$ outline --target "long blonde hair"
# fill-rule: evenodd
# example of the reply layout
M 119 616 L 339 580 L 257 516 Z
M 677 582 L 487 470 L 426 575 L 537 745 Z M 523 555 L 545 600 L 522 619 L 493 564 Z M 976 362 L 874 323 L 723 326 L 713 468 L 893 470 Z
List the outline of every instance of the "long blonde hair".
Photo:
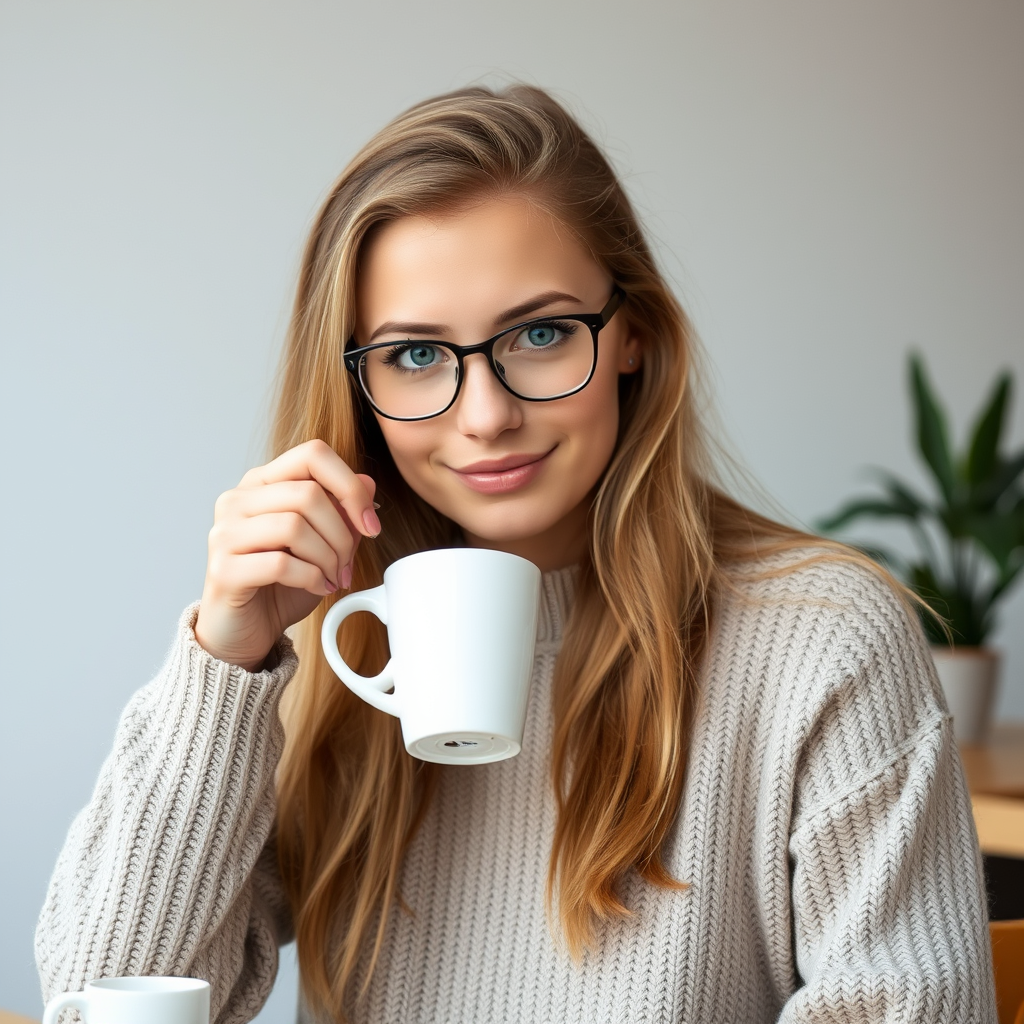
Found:
M 806 544 L 808 536 L 753 513 L 711 485 L 712 467 L 692 393 L 693 333 L 686 315 L 662 279 L 626 195 L 604 156 L 563 107 L 540 89 L 519 85 L 497 92 L 471 87 L 411 107 L 374 137 L 340 175 L 318 215 L 305 252 L 283 364 L 272 449 L 275 455 L 311 438 L 322 438 L 353 468 L 377 479 L 383 535 L 359 547 L 353 587 L 378 586 L 385 566 L 405 553 L 458 543 L 458 528 L 419 498 L 399 476 L 374 418 L 347 378 L 339 353 L 353 330 L 355 279 L 361 247 L 373 226 L 405 216 L 451 210 L 482 196 L 520 195 L 541 204 L 575 232 L 626 295 L 622 313 L 643 340 L 643 370 L 620 379 L 620 435 L 592 506 L 589 547 L 555 670 L 551 770 L 557 808 L 547 893 L 570 949 L 578 956 L 604 920 L 628 913 L 616 889 L 630 868 L 656 886 L 680 887 L 662 863 L 661 848 L 681 802 L 691 714 L 716 593 L 734 566 L 759 555 Z M 301 665 L 292 687 L 287 744 L 279 773 L 278 852 L 294 915 L 304 995 L 313 1007 L 342 1020 L 366 946 L 372 967 L 382 946 L 389 909 L 402 902 L 397 883 L 404 853 L 429 804 L 436 769 L 405 754 L 397 721 L 370 708 L 339 684 L 320 653 L 319 633 L 331 596 L 300 625 L 297 640 Z M 370 675 L 386 658 L 386 635 L 377 620 L 347 619 L 339 640 L 348 662 Z

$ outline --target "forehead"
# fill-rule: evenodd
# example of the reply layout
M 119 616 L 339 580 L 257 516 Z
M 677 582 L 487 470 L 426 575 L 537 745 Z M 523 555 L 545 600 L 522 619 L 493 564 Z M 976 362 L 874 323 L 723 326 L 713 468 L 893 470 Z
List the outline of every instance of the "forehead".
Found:
M 552 288 L 578 295 L 602 294 L 607 276 L 575 234 L 542 207 L 521 199 L 484 200 L 456 213 L 400 218 L 381 227 L 364 247 L 357 284 L 357 302 L 360 322 L 410 315 L 450 319 L 452 302 L 464 307 L 504 308 Z

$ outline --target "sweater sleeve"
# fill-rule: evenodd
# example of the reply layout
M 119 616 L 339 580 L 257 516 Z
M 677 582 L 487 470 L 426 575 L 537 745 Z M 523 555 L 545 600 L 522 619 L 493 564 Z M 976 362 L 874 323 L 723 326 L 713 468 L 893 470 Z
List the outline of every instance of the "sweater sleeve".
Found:
M 194 639 L 198 601 L 183 611 L 172 648 L 156 678 L 132 697 L 117 726 L 113 750 L 104 763 L 90 802 L 73 821 L 50 883 L 36 933 L 36 957 L 45 1000 L 62 991 L 80 990 L 89 979 L 122 975 L 183 975 L 204 978 L 211 983 L 211 1021 L 223 1024 L 250 1020 L 264 1003 L 276 977 L 278 945 L 291 939 L 289 911 L 277 869 L 273 833 L 275 814 L 274 775 L 284 741 L 278 713 L 279 699 L 299 663 L 289 638 L 282 635 L 267 659 L 272 668 L 255 674 L 213 658 Z
M 784 1007 L 780 1020 L 786 1024 L 882 1024 L 995 1023 L 996 1017 L 983 873 L 970 801 L 947 710 L 920 629 L 895 599 L 878 599 L 835 660 L 846 665 L 808 735 L 789 843 L 794 952 L 800 984 Z

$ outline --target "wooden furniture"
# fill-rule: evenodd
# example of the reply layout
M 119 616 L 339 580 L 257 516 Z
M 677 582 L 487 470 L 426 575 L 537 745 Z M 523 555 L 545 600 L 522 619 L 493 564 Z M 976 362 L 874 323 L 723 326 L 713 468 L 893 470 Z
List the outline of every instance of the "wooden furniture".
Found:
M 1016 1024 L 1024 1019 L 1024 920 L 994 922 L 990 924 L 999 1024 Z
M 0 1024 L 38 1024 L 38 1022 L 32 1019 L 0 1009 Z
M 962 746 L 960 751 L 971 796 L 980 846 L 984 853 L 996 856 L 1024 858 L 1024 722 L 995 725 L 987 743 L 979 746 Z
M 986 854 L 1004 857 L 1024 858 L 1024 800 L 973 794 L 972 801 L 975 822 L 981 849 Z
M 993 726 L 989 740 L 982 746 L 961 746 L 960 752 L 971 793 L 1024 799 L 1024 723 L 1010 723 Z

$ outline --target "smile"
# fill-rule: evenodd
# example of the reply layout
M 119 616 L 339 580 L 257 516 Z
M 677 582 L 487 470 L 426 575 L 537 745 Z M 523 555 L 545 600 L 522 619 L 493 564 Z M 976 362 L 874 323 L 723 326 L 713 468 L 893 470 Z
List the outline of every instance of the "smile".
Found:
M 520 454 L 512 455 L 496 460 L 483 460 L 458 469 L 451 467 L 466 486 L 479 493 L 488 494 L 501 494 L 511 492 L 526 486 L 536 478 L 542 470 L 548 457 L 555 448 L 546 452 L 535 454 Z

